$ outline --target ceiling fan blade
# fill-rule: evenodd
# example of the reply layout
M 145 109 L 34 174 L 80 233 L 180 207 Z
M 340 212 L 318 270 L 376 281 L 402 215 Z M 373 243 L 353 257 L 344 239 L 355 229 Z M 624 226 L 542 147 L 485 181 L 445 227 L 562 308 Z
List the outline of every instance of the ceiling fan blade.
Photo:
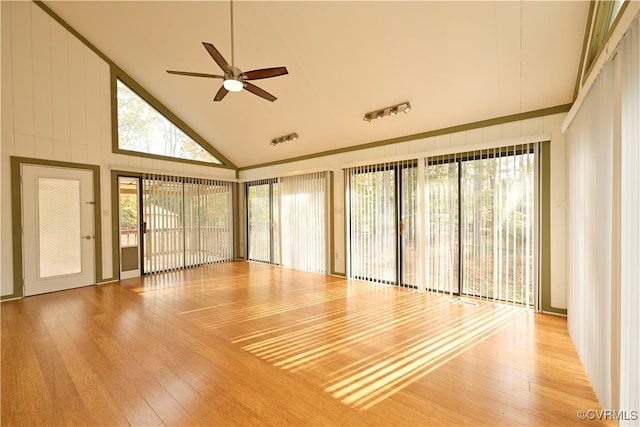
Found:
M 269 68 L 253 70 L 242 73 L 241 76 L 246 80 L 254 80 L 274 77 L 288 74 L 286 67 L 276 67 L 272 68 Z
M 222 79 L 225 77 L 218 75 L 209 74 L 193 72 L 176 71 L 170 70 L 166 70 L 167 73 L 171 74 L 189 76 L 199 77 L 214 78 L 218 78 Z
M 225 73 L 229 74 L 233 74 L 232 68 L 227 62 L 224 58 L 214 46 L 210 43 L 202 42 L 205 48 L 214 60 Z
M 244 83 L 243 81 L 244 87 L 244 89 L 271 102 L 275 101 L 277 98 L 271 94 L 260 88 L 252 84 L 245 81 Z
M 229 91 L 223 86 L 221 86 L 219 90 L 216 94 L 213 100 L 216 101 L 220 101 L 227 95 Z

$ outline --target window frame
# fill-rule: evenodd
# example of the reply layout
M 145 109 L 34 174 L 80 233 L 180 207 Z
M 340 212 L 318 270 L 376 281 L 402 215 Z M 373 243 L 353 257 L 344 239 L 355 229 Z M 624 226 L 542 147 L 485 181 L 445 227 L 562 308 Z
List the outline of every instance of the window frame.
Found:
M 216 150 L 203 138 L 180 119 L 141 86 L 125 73 L 116 67 L 112 65 L 110 78 L 111 102 L 112 146 L 113 153 L 167 161 L 172 162 L 177 162 L 235 170 L 237 168 L 232 163 Z M 136 94 L 151 107 L 168 120 L 221 163 L 215 163 L 154 154 L 124 149 L 119 146 L 118 99 L 118 95 L 117 90 L 118 80 L 125 85 Z
M 628 5 L 629 0 L 623 0 L 619 8 L 615 8 L 617 2 L 614 0 L 598 0 L 591 5 L 595 5 L 595 10 L 592 10 L 588 18 L 587 29 L 588 39 L 583 47 L 582 62 L 582 69 L 581 84 L 585 83 L 593 70 L 593 68 L 602 52 L 609 40 L 621 17 L 624 13 Z

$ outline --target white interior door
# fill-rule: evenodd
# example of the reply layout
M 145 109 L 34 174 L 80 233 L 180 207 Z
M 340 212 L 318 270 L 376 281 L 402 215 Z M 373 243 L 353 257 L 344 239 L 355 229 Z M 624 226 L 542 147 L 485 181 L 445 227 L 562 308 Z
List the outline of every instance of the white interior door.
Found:
M 89 170 L 30 165 L 22 165 L 22 210 L 23 234 L 24 295 L 33 295 L 95 284 L 93 171 Z

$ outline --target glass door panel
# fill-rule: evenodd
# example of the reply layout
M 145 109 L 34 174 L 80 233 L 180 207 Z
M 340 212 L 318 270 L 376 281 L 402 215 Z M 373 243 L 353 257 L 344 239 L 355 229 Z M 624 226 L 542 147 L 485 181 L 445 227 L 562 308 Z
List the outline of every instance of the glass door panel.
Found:
M 388 168 L 384 169 L 366 169 L 355 171 L 350 178 L 350 277 L 388 283 L 397 283 L 397 268 L 398 264 L 397 249 L 397 230 L 398 226 L 396 202 L 396 168 Z
M 119 215 L 120 263 L 120 276 L 122 279 L 140 276 L 140 221 L 139 214 L 140 210 L 139 201 L 139 178 L 131 177 L 118 177 Z
M 534 154 L 530 152 L 520 154 L 498 155 L 491 158 L 471 160 L 461 163 L 461 187 L 462 207 L 461 211 L 463 256 L 462 263 L 462 277 L 464 294 L 528 305 L 533 304 L 534 294 L 534 226 L 535 222 L 534 207 Z
M 400 166 L 400 181 L 398 185 L 400 197 L 400 216 L 401 220 L 399 226 L 400 246 L 401 250 L 398 255 L 401 261 L 400 266 L 400 276 L 402 285 L 413 287 L 418 287 L 420 280 L 419 249 L 418 251 L 419 237 L 418 192 L 417 167 L 412 162 L 411 164 Z
M 427 165 L 425 172 L 426 193 L 425 200 L 427 216 L 426 221 L 426 289 L 450 293 L 459 293 L 458 273 L 459 269 L 458 202 L 458 161 Z
M 278 183 L 274 181 L 252 184 L 247 185 L 248 238 L 248 260 L 279 264 L 280 260 L 279 231 L 279 190 Z

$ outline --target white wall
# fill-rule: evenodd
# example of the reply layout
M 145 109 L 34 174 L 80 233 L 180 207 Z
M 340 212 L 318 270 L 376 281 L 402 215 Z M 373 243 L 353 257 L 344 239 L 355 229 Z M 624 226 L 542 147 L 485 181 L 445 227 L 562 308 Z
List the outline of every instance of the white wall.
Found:
M 32 2 L 0 2 L 1 11 L 2 109 L 2 137 L 0 154 L 1 168 L 0 196 L 3 201 L 0 213 L 1 258 L 0 289 L 2 295 L 13 294 L 13 272 L 12 268 L 10 156 L 15 156 L 96 165 L 100 166 L 102 217 L 102 255 L 103 275 L 98 281 L 110 279 L 112 274 L 111 199 L 110 168 L 134 171 L 150 171 L 178 175 L 233 179 L 236 173 L 232 170 L 130 156 L 112 153 L 110 97 L 110 66 Z
M 428 138 L 409 141 L 372 148 L 319 157 L 311 159 L 240 171 L 239 178 L 245 180 L 273 177 L 294 172 L 302 172 L 321 169 L 334 171 L 334 253 L 335 273 L 346 274 L 344 173 L 342 166 L 360 162 L 376 163 L 385 160 L 448 152 L 464 152 L 470 148 L 520 138 L 545 134 L 551 135 L 551 256 L 551 307 L 566 309 L 565 235 L 566 209 L 565 173 L 566 141 L 560 129 L 565 113 L 553 115 L 512 122 Z

